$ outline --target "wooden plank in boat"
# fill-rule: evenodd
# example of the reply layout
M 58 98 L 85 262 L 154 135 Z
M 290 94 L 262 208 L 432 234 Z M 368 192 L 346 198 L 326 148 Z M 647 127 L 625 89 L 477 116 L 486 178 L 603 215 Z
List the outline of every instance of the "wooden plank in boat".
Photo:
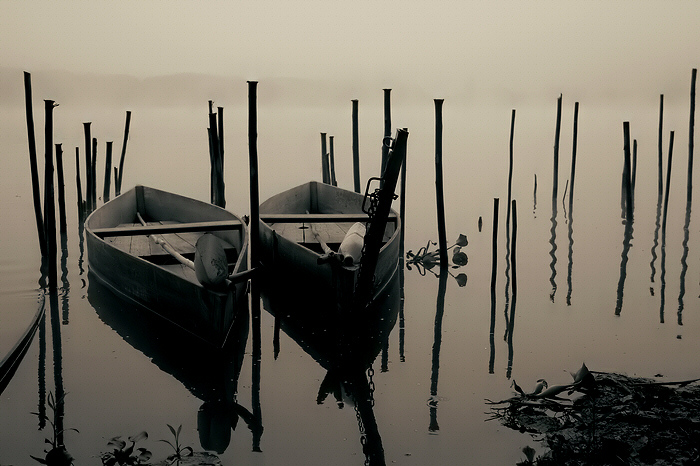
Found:
M 133 236 L 131 241 L 130 248 L 130 254 L 134 255 L 139 257 L 151 255 L 151 238 L 144 236 Z M 159 246 L 158 248 L 162 250 Z
M 213 221 L 185 223 L 157 224 L 152 224 L 145 226 L 136 225 L 132 226 L 121 225 L 113 228 L 97 228 L 93 229 L 93 233 L 99 237 L 116 236 L 146 235 L 172 233 L 195 232 L 218 231 L 239 229 L 242 228 L 241 222 L 228 220 L 223 221 Z
M 266 214 L 264 213 L 259 216 L 265 223 L 300 223 L 304 222 L 309 223 L 330 223 L 349 222 L 353 223 L 358 222 L 365 222 L 369 219 L 365 213 L 335 214 L 307 214 L 303 213 L 293 214 Z M 389 221 L 397 222 L 397 216 L 392 213 L 389 217 Z

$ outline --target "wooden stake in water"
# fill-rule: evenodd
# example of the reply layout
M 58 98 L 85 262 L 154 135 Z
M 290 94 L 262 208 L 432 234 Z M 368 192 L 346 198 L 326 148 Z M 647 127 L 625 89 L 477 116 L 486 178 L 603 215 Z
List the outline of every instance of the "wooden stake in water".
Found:
M 630 133 L 629 122 L 623 122 L 624 142 L 624 169 L 623 173 L 624 179 L 623 178 L 626 205 L 625 214 L 628 221 L 632 219 L 633 206 L 632 201 L 631 174 L 631 164 L 630 141 Z
M 434 99 L 435 109 L 435 165 L 436 189 L 437 211 L 438 236 L 440 255 L 440 263 L 441 267 L 447 267 L 448 265 L 444 202 L 443 186 L 442 159 L 442 143 L 443 133 L 442 110 L 444 99 Z
M 353 162 L 354 191 L 359 194 L 361 189 L 360 176 L 359 143 L 359 119 L 358 115 L 359 111 L 359 104 L 357 98 L 352 101 L 352 140 Z
M 557 100 L 557 111 L 555 135 L 554 149 L 553 170 L 553 181 L 552 202 L 555 209 L 558 190 L 558 174 L 559 152 L 560 131 L 561 125 L 562 97 L 561 93 Z
M 329 136 L 329 147 L 330 169 L 330 181 L 333 186 L 337 186 L 337 183 L 335 171 L 334 148 L 334 136 Z
M 97 138 L 92 138 L 92 146 L 91 175 L 92 179 L 91 192 L 91 200 L 93 209 L 97 209 L 97 176 L 96 172 L 97 162 L 97 153 L 98 143 Z
M 249 146 L 250 195 L 251 210 L 250 227 L 250 247 L 251 267 L 260 267 L 259 258 L 259 197 L 258 174 L 257 129 L 257 81 L 248 81 L 249 99 L 248 98 L 249 122 L 248 134 Z M 253 334 L 254 361 L 260 359 L 260 345 L 261 339 L 260 328 L 261 320 L 260 309 L 260 297 L 258 284 L 254 278 L 251 282 L 251 310 Z
M 578 122 L 579 102 L 575 102 L 574 113 L 573 134 L 572 155 L 571 168 L 570 179 L 569 204 L 569 214 L 572 215 L 574 194 L 575 168 L 576 168 L 577 143 L 578 127 Z
M 86 201 L 87 213 L 91 212 L 94 208 L 92 201 L 92 184 L 93 182 L 91 170 L 92 165 L 91 144 L 91 122 L 85 122 L 84 124 L 85 146 L 85 156 L 86 186 L 85 197 Z
M 328 155 L 327 150 L 327 133 L 321 132 L 321 144 L 322 166 L 322 182 L 325 184 L 330 184 L 330 167 Z
M 697 70 L 695 67 L 692 71 L 691 81 L 690 100 L 689 136 L 688 156 L 687 187 L 687 202 L 689 205 L 692 201 L 692 186 L 693 164 L 694 138 L 695 108 L 696 80 L 697 74 Z
M 58 194 L 59 216 L 59 229 L 61 234 L 65 235 L 67 230 L 65 202 L 64 184 L 63 161 L 63 153 L 61 144 L 55 144 L 56 156 L 56 168 L 58 184 Z
M 51 100 L 45 100 L 45 165 L 44 220 L 45 236 L 47 243 L 48 263 L 48 281 L 50 290 L 56 290 L 57 286 L 57 251 L 56 228 L 55 207 L 54 186 L 53 141 L 53 110 L 55 106 L 55 102 Z
M 112 150 L 113 142 L 109 140 L 106 144 L 106 150 L 105 173 L 103 193 L 103 200 L 106 204 L 110 199 L 111 184 L 112 162 Z
M 126 118 L 124 134 L 122 148 L 119 165 L 118 174 L 115 178 L 115 196 L 119 196 L 121 192 L 122 183 L 123 179 L 123 170 L 129 132 L 131 116 L 131 111 L 126 111 Z
M 384 138 L 391 137 L 392 133 L 391 114 L 391 98 L 390 100 L 391 89 L 384 89 Z M 382 144 L 382 151 L 381 168 L 380 173 L 382 177 L 386 166 L 389 150 L 386 144 Z
M 26 104 L 26 115 L 30 166 L 34 208 L 37 231 L 39 239 L 41 254 L 45 257 L 48 252 L 46 246 L 46 241 L 44 233 L 43 217 L 42 212 L 38 174 L 37 158 L 35 136 L 32 101 L 31 78 L 31 74 L 24 71 L 25 102 Z
M 496 288 L 497 266 L 498 223 L 499 207 L 499 198 L 494 198 L 493 203 L 493 216 L 492 239 L 492 260 L 491 283 L 490 289 L 491 293 L 491 305 L 490 328 L 490 348 L 489 371 L 490 375 L 494 373 L 495 350 L 495 326 L 496 304 Z
M 76 151 L 75 155 L 76 161 L 76 180 L 77 196 L 78 216 L 78 220 L 81 224 L 83 219 L 83 214 L 84 208 L 82 196 L 82 190 L 80 172 L 79 147 L 76 146 Z
M 662 224 L 662 236 L 665 237 L 667 218 L 668 204 L 670 189 L 671 174 L 672 160 L 674 137 L 674 131 L 671 131 L 670 134 L 667 166 L 666 183 L 664 199 L 663 217 Z M 665 244 L 661 247 L 665 249 Z
M 660 96 L 659 125 L 658 130 L 658 196 L 658 201 L 660 204 L 663 194 L 663 168 L 662 170 L 663 150 L 662 144 L 663 136 L 663 110 L 664 96 L 662 93 Z

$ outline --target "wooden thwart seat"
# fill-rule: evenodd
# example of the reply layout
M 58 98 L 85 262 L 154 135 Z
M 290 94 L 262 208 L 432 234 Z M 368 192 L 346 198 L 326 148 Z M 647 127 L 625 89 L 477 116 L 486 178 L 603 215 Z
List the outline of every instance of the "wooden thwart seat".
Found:
M 308 214 L 304 213 L 294 214 L 264 214 L 260 213 L 260 219 L 268 224 L 273 223 L 332 223 L 355 222 L 364 222 L 368 221 L 368 215 L 363 213 L 339 214 Z M 388 221 L 393 222 L 397 222 L 397 216 L 394 214 L 390 214 Z
M 108 228 L 96 228 L 92 230 L 97 236 L 102 238 L 106 237 L 127 236 L 178 233 L 220 231 L 242 229 L 242 222 L 234 221 L 210 221 L 208 222 L 176 223 L 168 224 L 156 224 L 144 226 L 139 225 L 129 226 L 120 226 Z

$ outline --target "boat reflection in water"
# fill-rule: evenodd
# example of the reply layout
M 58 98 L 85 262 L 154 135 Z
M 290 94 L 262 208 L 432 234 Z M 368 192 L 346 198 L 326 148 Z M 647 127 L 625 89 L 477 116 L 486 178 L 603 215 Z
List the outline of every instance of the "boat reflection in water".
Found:
M 341 409 L 346 403 L 352 406 L 357 417 L 360 440 L 367 464 L 384 465 L 385 461 L 381 437 L 374 413 L 374 388 L 372 363 L 386 344 L 397 319 L 400 303 L 400 291 L 397 273 L 384 290 L 367 308 L 349 310 L 343 306 L 320 306 L 316 295 L 302 292 L 295 286 L 278 286 L 284 280 L 267 280 L 268 285 L 263 285 L 262 296 L 264 308 L 275 317 L 275 328 L 283 331 L 327 371 L 317 393 L 317 403 L 322 403 L 332 395 Z M 280 341 L 276 335 L 276 345 Z
M 263 429 L 249 410 L 237 403 L 238 382 L 249 332 L 249 314 L 247 306 L 238 306 L 225 348 L 215 348 L 145 309 L 137 307 L 115 297 L 109 289 L 90 276 L 88 291 L 88 300 L 97 313 L 100 319 L 117 332 L 126 342 L 149 358 L 161 370 L 173 376 L 185 386 L 194 396 L 203 401 L 197 416 L 197 425 L 202 449 L 222 453 L 228 448 L 231 438 L 231 431 L 236 429 L 240 418 L 244 421 L 253 434 L 253 442 L 259 441 Z

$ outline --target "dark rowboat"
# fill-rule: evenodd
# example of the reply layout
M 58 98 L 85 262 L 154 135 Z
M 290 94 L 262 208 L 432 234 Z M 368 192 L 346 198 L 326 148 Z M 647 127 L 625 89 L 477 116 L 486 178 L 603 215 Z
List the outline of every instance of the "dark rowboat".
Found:
M 348 302 L 354 292 L 359 272 L 359 263 L 347 264 L 330 257 L 322 246 L 322 242 L 333 251 L 338 251 L 349 230 L 357 223 L 369 222 L 369 216 L 362 211 L 363 195 L 318 182 L 312 181 L 275 195 L 260 205 L 260 241 L 261 259 L 270 280 L 290 282 L 312 294 L 325 298 L 327 304 L 340 301 Z M 397 272 L 398 268 L 400 222 L 398 214 L 392 210 L 387 223 L 376 266 L 373 297 L 379 294 Z
M 119 296 L 144 307 L 216 346 L 223 346 L 233 322 L 236 308 L 247 305 L 246 289 L 247 279 L 247 244 L 246 227 L 239 217 L 216 206 L 174 194 L 147 187 L 137 186 L 94 211 L 85 222 L 89 267 L 92 274 Z M 229 277 L 217 285 L 202 285 L 200 273 L 193 270 L 191 261 L 198 262 L 200 256 L 198 242 L 205 234 L 209 244 L 220 246 Z

